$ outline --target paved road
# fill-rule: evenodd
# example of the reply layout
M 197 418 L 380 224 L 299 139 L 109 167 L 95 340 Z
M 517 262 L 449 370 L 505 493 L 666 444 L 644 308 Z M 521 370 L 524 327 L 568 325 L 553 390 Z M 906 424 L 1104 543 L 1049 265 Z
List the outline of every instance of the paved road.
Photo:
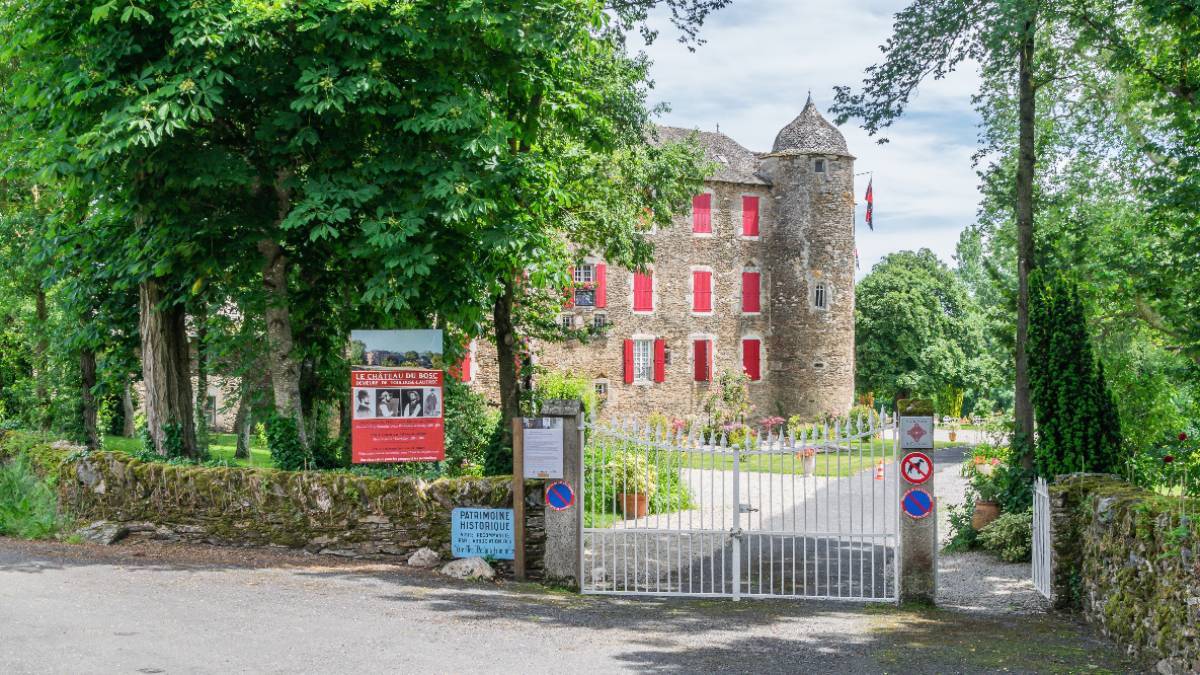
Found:
M 994 617 L 982 614 L 801 601 L 631 600 L 546 592 L 529 585 L 452 582 L 432 574 L 383 565 L 364 565 L 272 551 L 181 547 L 138 541 L 111 548 L 21 543 L 0 538 L 0 673 L 322 673 L 429 672 L 433 673 L 518 672 L 902 672 L 906 673 L 1084 671 L 1100 668 L 1127 673 L 1133 666 L 1085 628 L 1057 616 Z

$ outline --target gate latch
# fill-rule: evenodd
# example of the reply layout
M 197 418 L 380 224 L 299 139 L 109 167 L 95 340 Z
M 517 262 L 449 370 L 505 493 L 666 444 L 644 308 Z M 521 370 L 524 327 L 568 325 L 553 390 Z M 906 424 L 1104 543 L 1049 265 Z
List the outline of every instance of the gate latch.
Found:
M 739 513 L 745 513 L 756 512 L 760 509 L 751 507 L 751 505 L 747 503 L 748 504 L 739 504 Z

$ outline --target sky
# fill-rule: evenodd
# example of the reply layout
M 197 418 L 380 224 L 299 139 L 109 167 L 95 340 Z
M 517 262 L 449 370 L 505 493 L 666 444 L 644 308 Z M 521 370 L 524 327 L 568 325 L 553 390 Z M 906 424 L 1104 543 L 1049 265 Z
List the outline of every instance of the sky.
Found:
M 678 34 L 664 17 L 655 22 L 661 36 L 645 50 L 654 63 L 650 73 L 655 84 L 649 102 L 669 104 L 671 110 L 656 121 L 663 124 L 723 132 L 752 151 L 769 151 L 777 132 L 800 113 L 808 93 L 828 120 L 834 85 L 860 87 L 866 67 L 882 59 L 878 47 L 891 35 L 892 15 L 908 4 L 908 0 L 734 0 L 732 5 L 710 16 L 700 34 L 705 43 L 692 52 L 675 40 Z M 862 220 L 868 175 L 856 176 L 856 235 L 863 274 L 889 252 L 926 247 L 950 265 L 960 231 L 974 221 L 979 195 L 971 156 L 976 148 L 978 117 L 971 107 L 971 96 L 979 89 L 976 69 L 969 63 L 944 80 L 923 83 L 905 116 L 883 134 L 891 141 L 881 146 L 852 120 L 839 127 L 856 159 L 855 172 L 873 172 L 875 231 L 870 231 Z

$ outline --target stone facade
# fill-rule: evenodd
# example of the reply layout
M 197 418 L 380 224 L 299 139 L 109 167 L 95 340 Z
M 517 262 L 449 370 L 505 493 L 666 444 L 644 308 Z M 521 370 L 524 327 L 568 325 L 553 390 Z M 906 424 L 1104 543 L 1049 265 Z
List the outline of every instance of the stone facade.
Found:
M 661 412 L 671 415 L 699 414 L 722 373 L 743 373 L 748 341 L 757 341 L 759 379 L 748 384 L 756 416 L 799 414 L 813 419 L 825 413 L 843 413 L 852 405 L 854 389 L 854 274 L 855 270 L 853 160 L 840 133 L 822 118 L 811 99 L 797 118 L 780 132 L 770 153 L 754 153 L 722 134 L 664 127 L 657 132 L 661 141 L 680 140 L 694 134 L 718 169 L 704 185 L 711 205 L 711 232 L 694 232 L 694 213 L 682 214 L 671 227 L 654 231 L 653 311 L 634 311 L 634 273 L 589 256 L 575 272 L 581 288 L 597 287 L 603 265 L 604 306 L 590 306 L 586 295 L 561 317 L 577 327 L 593 324 L 599 315 L 609 328 L 605 337 L 587 342 L 534 344 L 534 359 L 540 366 L 586 374 L 602 393 L 605 413 L 621 415 Z M 499 389 L 494 347 L 480 340 L 474 346 L 470 380 L 493 397 Z M 634 382 L 626 382 L 630 339 L 645 356 L 647 345 L 660 341 L 663 362 L 659 374 L 635 367 Z M 695 272 L 711 273 L 711 311 L 694 311 Z M 744 273 L 759 273 L 759 311 L 743 311 Z M 695 341 L 709 341 L 713 361 L 708 380 L 697 381 Z M 757 198 L 758 234 L 747 237 L 743 225 L 746 198 Z

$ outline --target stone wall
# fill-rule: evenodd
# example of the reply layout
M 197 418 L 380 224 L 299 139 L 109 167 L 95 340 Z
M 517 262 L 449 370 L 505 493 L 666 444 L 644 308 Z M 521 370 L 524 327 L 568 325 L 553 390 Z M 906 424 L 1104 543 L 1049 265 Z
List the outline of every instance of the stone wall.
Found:
M 437 479 L 431 482 L 408 478 L 381 479 L 326 472 L 292 472 L 269 469 L 202 467 L 140 461 L 118 452 L 85 452 L 75 445 L 31 443 L 26 435 L 9 433 L 0 442 L 0 460 L 18 453 L 28 454 L 43 473 L 57 475 L 60 503 L 74 516 L 84 521 L 105 520 L 134 525 L 133 529 L 159 538 L 226 545 L 281 546 L 340 556 L 403 559 L 418 548 L 429 547 L 450 560 L 451 510 L 456 507 L 512 508 L 511 478 L 505 477 Z M 527 487 L 526 520 L 527 569 L 531 578 L 540 576 L 545 539 L 544 520 L 539 483 Z M 501 573 L 512 568 L 506 564 L 499 566 Z
M 1051 488 L 1051 535 L 1054 548 L 1052 578 L 1055 606 L 1076 609 L 1129 651 L 1156 662 L 1160 673 L 1200 672 L 1200 563 L 1197 527 L 1194 521 L 1181 527 L 1180 500 L 1155 495 L 1110 476 L 1082 474 L 1061 477 Z M 1194 502 L 1187 507 L 1193 515 L 1200 510 Z

